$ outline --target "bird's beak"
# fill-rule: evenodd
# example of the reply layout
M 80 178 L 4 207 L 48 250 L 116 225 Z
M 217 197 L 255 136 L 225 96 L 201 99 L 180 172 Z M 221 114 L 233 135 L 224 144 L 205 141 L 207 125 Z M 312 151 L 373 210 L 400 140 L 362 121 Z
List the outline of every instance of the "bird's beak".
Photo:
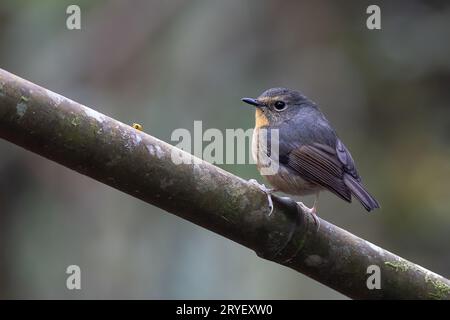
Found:
M 246 103 L 254 106 L 259 107 L 263 106 L 263 104 L 257 100 L 252 98 L 242 98 L 241 100 Z

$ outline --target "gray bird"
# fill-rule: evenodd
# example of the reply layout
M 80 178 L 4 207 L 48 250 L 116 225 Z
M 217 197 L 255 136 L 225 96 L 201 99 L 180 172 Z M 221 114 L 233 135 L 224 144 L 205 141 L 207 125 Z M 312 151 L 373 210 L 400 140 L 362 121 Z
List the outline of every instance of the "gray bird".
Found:
M 301 203 L 298 203 L 302 209 L 313 215 L 314 220 L 318 223 L 316 215 L 318 195 L 321 190 L 328 190 L 348 202 L 352 202 L 352 196 L 357 198 L 368 212 L 380 206 L 376 199 L 370 195 L 363 185 L 351 154 L 338 137 L 335 131 L 316 104 L 297 91 L 281 88 L 273 88 L 263 92 L 257 99 L 245 98 L 241 100 L 256 107 L 255 124 L 252 147 L 253 155 L 260 173 L 263 165 L 257 152 L 263 152 L 270 157 L 270 135 L 271 129 L 278 129 L 279 143 L 278 166 L 278 170 L 274 175 L 264 175 L 274 189 L 264 189 L 268 194 L 271 205 L 270 192 L 279 191 L 289 194 L 301 196 L 311 194 L 316 194 L 313 208 L 308 208 Z M 267 128 L 268 140 L 266 144 L 260 142 L 260 131 Z

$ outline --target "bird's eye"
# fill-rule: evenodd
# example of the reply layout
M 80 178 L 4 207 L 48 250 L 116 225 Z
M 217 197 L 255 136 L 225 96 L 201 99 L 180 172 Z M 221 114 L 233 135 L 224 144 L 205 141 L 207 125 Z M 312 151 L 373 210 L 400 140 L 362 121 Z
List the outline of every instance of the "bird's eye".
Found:
M 276 101 L 274 105 L 275 110 L 280 111 L 281 111 L 285 110 L 287 106 L 286 106 L 285 102 L 281 101 Z

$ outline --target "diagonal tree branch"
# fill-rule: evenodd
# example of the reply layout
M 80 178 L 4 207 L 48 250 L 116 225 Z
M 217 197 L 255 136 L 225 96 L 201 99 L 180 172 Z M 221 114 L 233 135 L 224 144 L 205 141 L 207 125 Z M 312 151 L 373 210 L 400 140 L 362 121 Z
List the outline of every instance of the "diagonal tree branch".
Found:
M 276 197 L 273 215 L 267 216 L 267 197 L 257 186 L 190 155 L 184 154 L 196 161 L 192 164 L 176 164 L 170 159 L 175 147 L 57 94 L 0 69 L 0 137 L 140 199 L 228 238 L 253 250 L 260 256 L 296 270 L 352 298 L 371 299 L 450 299 L 450 282 L 445 278 L 393 254 L 323 220 L 318 231 L 314 222 L 309 215 L 298 215 L 292 200 Z M 381 289 L 368 289 L 367 284 L 368 277 L 367 268 L 372 265 L 380 267 Z

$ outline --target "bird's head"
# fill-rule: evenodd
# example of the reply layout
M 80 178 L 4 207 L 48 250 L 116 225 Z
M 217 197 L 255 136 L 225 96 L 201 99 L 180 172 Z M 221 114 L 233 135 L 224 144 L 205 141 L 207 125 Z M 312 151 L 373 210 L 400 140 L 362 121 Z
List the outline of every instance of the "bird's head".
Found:
M 265 91 L 255 99 L 253 98 L 243 98 L 242 101 L 256 107 L 256 127 L 276 126 L 287 120 L 296 116 L 303 108 L 316 108 L 316 105 L 299 92 L 297 91 L 284 88 L 272 88 Z

